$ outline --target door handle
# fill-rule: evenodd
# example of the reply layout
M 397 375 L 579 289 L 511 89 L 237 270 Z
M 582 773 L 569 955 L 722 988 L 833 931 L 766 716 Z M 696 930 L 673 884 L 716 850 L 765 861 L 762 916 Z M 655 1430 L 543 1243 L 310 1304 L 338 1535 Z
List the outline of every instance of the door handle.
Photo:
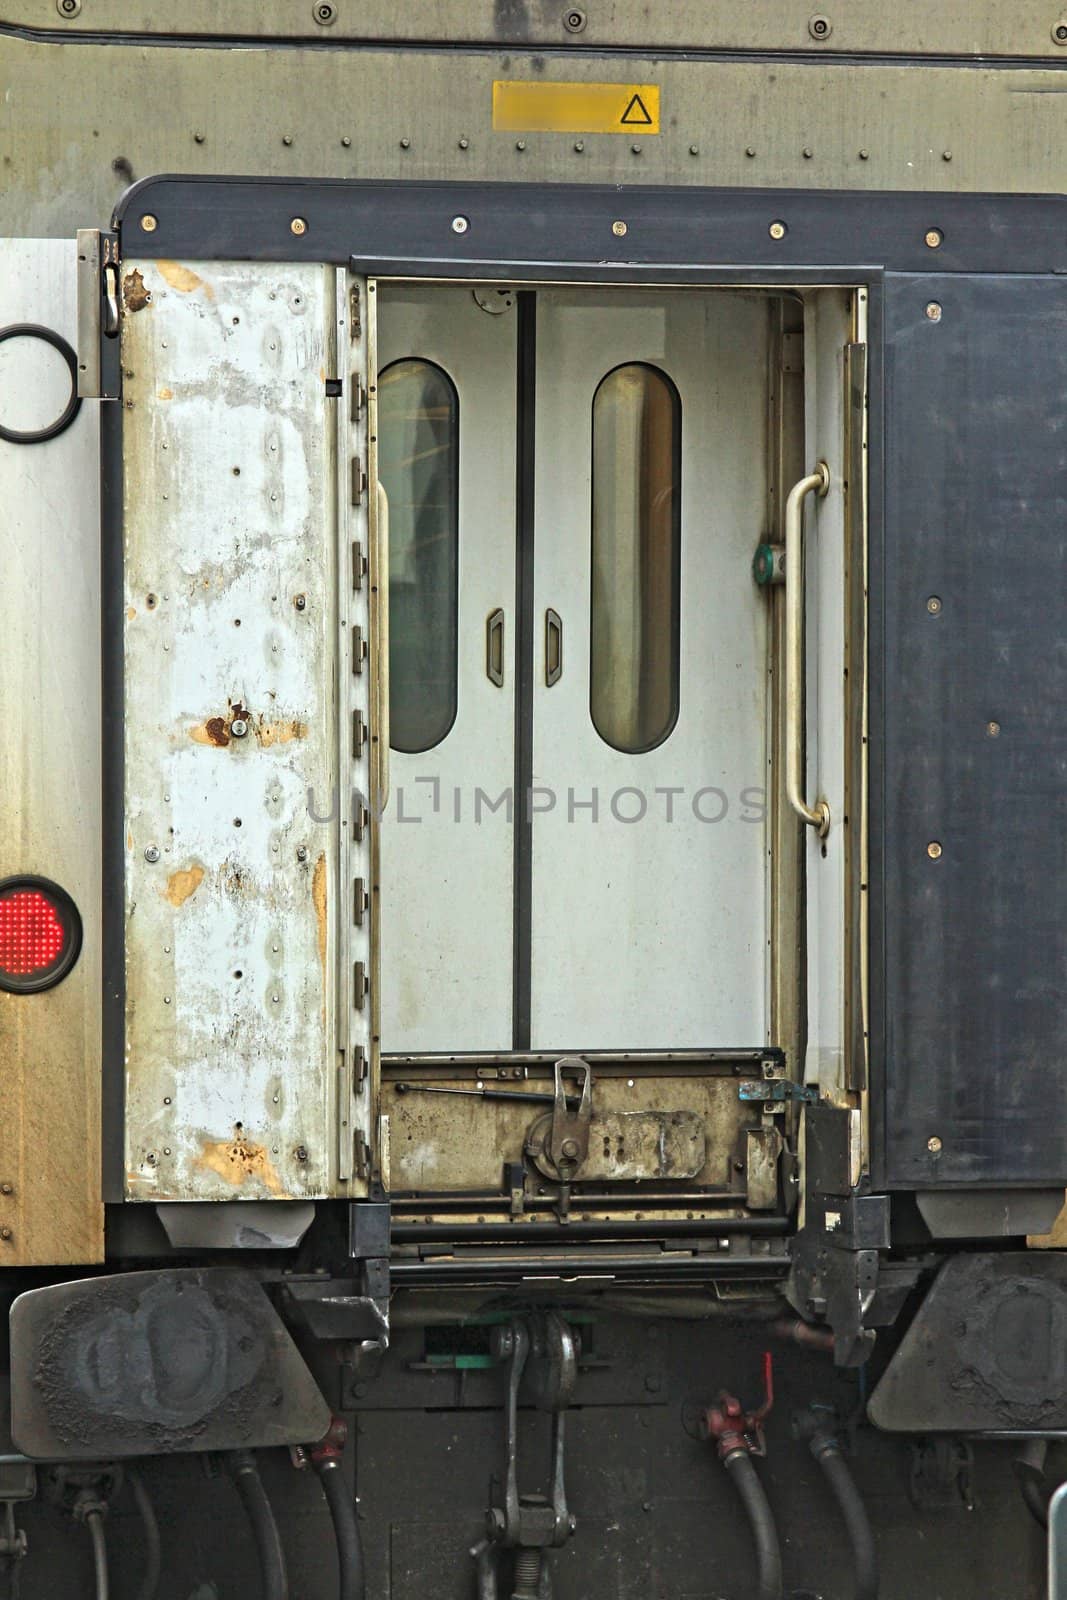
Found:
M 558 682 L 562 674 L 562 623 L 559 615 L 553 608 L 547 608 L 545 615 L 545 682 L 548 687 Z
M 798 481 L 788 495 L 785 508 L 786 616 L 786 717 L 785 784 L 788 803 L 807 825 L 817 828 L 820 837 L 826 837 L 830 827 L 830 807 L 824 799 L 809 805 L 803 793 L 805 780 L 804 713 L 804 628 L 805 608 L 803 510 L 806 497 L 814 492 L 823 498 L 829 489 L 830 475 L 826 462 L 820 461 L 814 472 Z
M 502 608 L 497 608 L 488 616 L 486 628 L 486 673 L 491 682 L 498 687 L 503 687 L 505 673 L 504 662 L 505 614 Z

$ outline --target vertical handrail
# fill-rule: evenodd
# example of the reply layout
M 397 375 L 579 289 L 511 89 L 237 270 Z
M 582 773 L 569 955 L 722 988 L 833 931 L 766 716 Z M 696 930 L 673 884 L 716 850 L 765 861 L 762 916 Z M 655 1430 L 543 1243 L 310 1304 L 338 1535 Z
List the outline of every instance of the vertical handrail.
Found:
M 830 807 L 824 799 L 809 805 L 805 797 L 804 690 L 804 643 L 805 593 L 803 514 L 805 500 L 812 492 L 824 497 L 830 486 L 830 473 L 825 461 L 819 461 L 814 472 L 797 481 L 788 495 L 785 508 L 786 618 L 786 714 L 785 788 L 789 804 L 804 823 L 817 829 L 820 837 L 827 837 L 831 820 Z
M 378 741 L 375 803 L 377 816 L 383 816 L 388 801 L 390 784 L 389 661 L 389 512 L 388 495 L 380 481 L 377 486 L 377 504 L 376 555 L 374 578 L 376 588 L 377 642 L 376 650 L 377 720 Z

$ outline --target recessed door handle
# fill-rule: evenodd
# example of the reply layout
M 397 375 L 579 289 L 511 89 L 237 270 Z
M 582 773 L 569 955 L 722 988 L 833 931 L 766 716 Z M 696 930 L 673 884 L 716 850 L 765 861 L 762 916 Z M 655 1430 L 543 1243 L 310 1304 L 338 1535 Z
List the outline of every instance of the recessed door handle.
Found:
M 497 608 L 488 616 L 486 628 L 486 673 L 491 682 L 498 687 L 503 687 L 505 674 L 504 663 L 505 615 L 502 608 Z
M 551 686 L 558 682 L 562 674 L 562 623 L 559 615 L 553 608 L 547 608 L 545 615 L 545 686 Z
M 823 497 L 829 489 L 830 475 L 825 462 L 820 461 L 814 472 L 798 481 L 790 491 L 785 506 L 786 620 L 786 692 L 785 783 L 787 799 L 794 812 L 808 825 L 816 828 L 820 837 L 825 837 L 830 827 L 830 807 L 824 799 L 810 806 L 804 795 L 806 761 L 803 735 L 804 715 L 804 649 L 805 585 L 803 523 L 804 502 L 811 492 Z

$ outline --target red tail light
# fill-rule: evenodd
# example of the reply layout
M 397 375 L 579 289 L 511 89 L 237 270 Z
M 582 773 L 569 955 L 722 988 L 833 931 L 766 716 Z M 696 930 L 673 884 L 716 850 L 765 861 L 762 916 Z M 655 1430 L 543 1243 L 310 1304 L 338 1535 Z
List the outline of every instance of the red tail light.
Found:
M 36 992 L 56 985 L 72 969 L 80 951 L 82 935 L 81 920 L 73 901 L 59 886 L 43 878 L 27 876 L 0 880 L 0 990 L 18 993 Z

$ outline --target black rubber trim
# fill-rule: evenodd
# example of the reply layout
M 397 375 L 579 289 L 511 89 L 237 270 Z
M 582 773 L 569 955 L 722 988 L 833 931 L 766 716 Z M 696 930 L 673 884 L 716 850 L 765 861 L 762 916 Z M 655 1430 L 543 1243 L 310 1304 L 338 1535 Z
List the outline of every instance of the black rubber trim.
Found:
M 36 875 L 14 875 L 0 881 L 0 899 L 13 892 L 26 889 L 36 889 L 52 902 L 62 922 L 66 936 L 66 944 L 60 957 L 52 966 L 37 973 L 19 976 L 0 970 L 0 991 L 16 994 L 34 994 L 53 988 L 68 975 L 76 963 L 81 951 L 83 936 L 82 920 L 76 904 L 68 892 L 50 879 Z
M 39 339 L 59 351 L 68 366 L 71 382 L 71 393 L 66 407 L 55 421 L 44 428 L 24 431 L 12 429 L 0 423 L 0 439 L 16 444 L 31 445 L 46 442 L 61 435 L 72 423 L 80 410 L 81 400 L 77 392 L 77 360 L 76 353 L 66 339 L 52 329 L 42 325 L 26 323 L 8 325 L 0 330 L 0 343 L 19 337 Z

